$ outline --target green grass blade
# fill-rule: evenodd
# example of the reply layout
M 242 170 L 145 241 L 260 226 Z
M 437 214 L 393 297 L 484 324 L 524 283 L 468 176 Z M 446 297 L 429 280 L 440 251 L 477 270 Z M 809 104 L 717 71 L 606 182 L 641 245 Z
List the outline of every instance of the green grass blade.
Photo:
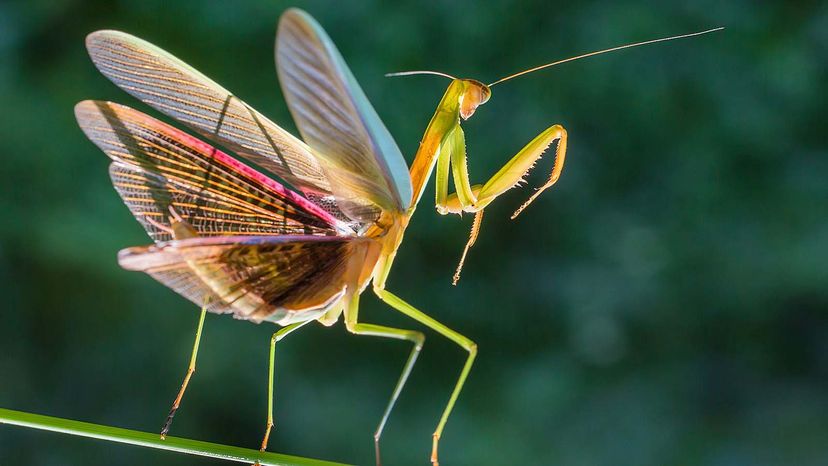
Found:
M 0 408 L 0 424 L 8 424 L 97 439 L 189 454 L 251 464 L 257 461 L 262 465 L 277 466 L 343 466 L 342 464 L 313 459 L 260 451 L 200 441 L 168 436 L 165 440 L 161 440 L 159 434 L 143 432 L 22 412 Z

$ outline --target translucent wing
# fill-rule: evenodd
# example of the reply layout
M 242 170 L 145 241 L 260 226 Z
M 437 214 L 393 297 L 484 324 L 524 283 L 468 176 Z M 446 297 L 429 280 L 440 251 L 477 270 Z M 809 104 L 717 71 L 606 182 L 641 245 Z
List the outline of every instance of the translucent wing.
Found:
M 356 221 L 374 221 L 378 209 L 400 211 L 407 209 L 411 202 L 412 188 L 406 164 L 395 142 L 381 121 L 329 37 L 313 18 L 301 10 L 291 9 L 282 15 L 279 23 L 276 46 L 277 69 L 286 100 L 304 140 L 313 150 L 331 183 L 332 190 L 342 210 Z
M 261 212 L 248 206 L 241 205 L 233 199 L 203 190 L 197 190 L 193 186 L 175 181 L 117 162 L 110 165 L 110 176 L 116 190 L 135 217 L 155 242 L 173 240 L 170 205 L 199 236 L 220 236 L 243 235 L 274 236 L 281 235 L 334 234 L 331 230 L 290 221 L 285 217 Z
M 285 325 L 292 322 L 316 318 L 339 299 L 345 291 L 347 262 L 352 251 L 353 238 L 307 236 L 253 237 L 252 236 L 197 238 L 161 243 L 154 246 L 129 248 L 119 252 L 119 264 L 126 269 L 145 272 L 199 306 L 206 305 L 211 312 L 232 313 L 237 318 L 257 321 L 266 320 Z
M 209 139 L 222 145 L 259 166 L 277 175 L 310 197 L 323 199 L 330 196 L 331 188 L 319 164 L 307 145 L 250 107 L 234 95 L 171 54 L 143 40 L 122 32 L 105 30 L 92 33 L 87 37 L 86 44 L 91 58 L 98 69 L 119 87 L 156 109 L 174 118 Z
M 169 219 L 171 206 L 192 225 L 200 236 L 224 236 L 245 233 L 264 235 L 306 234 L 335 235 L 343 227 L 334 217 L 312 203 L 209 145 L 172 127 L 128 107 L 106 102 L 84 101 L 77 105 L 75 111 L 79 124 L 90 140 L 115 161 L 110 170 L 114 186 L 134 215 L 155 241 L 171 240 Z

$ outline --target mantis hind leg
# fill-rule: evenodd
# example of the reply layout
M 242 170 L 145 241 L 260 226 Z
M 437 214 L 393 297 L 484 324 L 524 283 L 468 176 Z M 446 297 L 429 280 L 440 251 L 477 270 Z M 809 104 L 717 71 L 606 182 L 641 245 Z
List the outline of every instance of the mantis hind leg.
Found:
M 306 321 L 285 326 L 273 334 L 270 341 L 269 365 L 268 380 L 268 412 L 265 433 L 261 444 L 260 451 L 265 451 L 268 444 L 271 431 L 274 425 L 273 414 L 274 386 L 274 373 L 275 349 L 276 343 L 294 331 L 310 322 Z
M 345 323 L 347 330 L 355 334 L 406 340 L 414 343 L 411 351 L 374 435 L 375 454 L 377 466 L 380 466 L 381 462 L 379 443 L 385 425 L 418 357 L 424 342 L 424 335 L 418 331 L 400 329 L 358 322 L 358 307 L 359 295 L 355 293 L 346 309 Z
M 448 403 L 433 434 L 431 461 L 434 466 L 438 466 L 438 446 L 444 427 L 472 366 L 477 353 L 477 346 L 473 341 L 442 324 L 390 292 L 375 286 L 374 291 L 380 299 L 398 311 L 427 326 L 456 343 L 468 352 L 468 356 L 449 399 Z
M 161 431 L 160 436 L 162 440 L 165 439 L 170 428 L 174 417 L 179 407 L 190 380 L 196 369 L 196 362 L 202 331 L 207 309 L 206 305 L 202 307 L 189 366 L 177 396 L 174 401 L 170 411 Z

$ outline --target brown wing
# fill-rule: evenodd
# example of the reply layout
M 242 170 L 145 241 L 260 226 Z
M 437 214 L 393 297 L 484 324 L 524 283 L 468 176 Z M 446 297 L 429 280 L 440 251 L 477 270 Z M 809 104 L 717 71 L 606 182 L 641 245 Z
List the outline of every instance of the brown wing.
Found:
M 196 238 L 122 250 L 119 254 L 119 263 L 123 268 L 145 272 L 199 306 L 206 305 L 211 312 L 233 314 L 236 318 L 255 321 L 269 320 L 283 325 L 318 317 L 344 294 L 347 276 L 347 262 L 354 250 L 355 238 L 345 238 L 310 236 L 251 237 L 228 237 Z

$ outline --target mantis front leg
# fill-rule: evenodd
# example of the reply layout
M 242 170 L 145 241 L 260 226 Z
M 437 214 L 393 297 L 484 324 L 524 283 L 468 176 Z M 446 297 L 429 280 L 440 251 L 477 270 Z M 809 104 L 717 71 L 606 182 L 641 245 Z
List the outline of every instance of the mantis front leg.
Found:
M 470 237 L 454 277 L 453 284 L 457 282 L 467 251 L 474 243 L 478 234 L 484 208 L 504 192 L 519 185 L 547 149 L 554 141 L 558 140 L 553 168 L 548 180 L 531 195 L 529 199 L 514 212 L 510 218 L 514 219 L 544 191 L 556 183 L 563 169 L 566 154 L 567 138 L 566 130 L 561 125 L 552 125 L 533 139 L 483 185 L 471 185 L 468 176 L 464 133 L 458 122 L 449 132 L 440 147 L 436 170 L 437 191 L 436 196 L 436 209 L 441 214 L 469 212 L 476 213 Z M 456 193 L 448 195 L 448 177 L 449 167 L 451 167 Z
M 481 211 L 495 199 L 508 190 L 519 185 L 552 143 L 558 141 L 553 168 L 549 178 L 529 199 L 514 212 L 511 218 L 514 219 L 544 191 L 556 183 L 563 169 L 567 144 L 567 132 L 561 125 L 553 125 L 542 132 L 531 141 L 484 184 L 471 186 L 468 174 L 464 132 L 458 123 L 444 139 L 438 159 L 436 178 L 437 184 L 436 209 L 441 214 L 468 212 L 475 213 Z M 448 175 L 450 165 L 457 193 L 448 194 Z

